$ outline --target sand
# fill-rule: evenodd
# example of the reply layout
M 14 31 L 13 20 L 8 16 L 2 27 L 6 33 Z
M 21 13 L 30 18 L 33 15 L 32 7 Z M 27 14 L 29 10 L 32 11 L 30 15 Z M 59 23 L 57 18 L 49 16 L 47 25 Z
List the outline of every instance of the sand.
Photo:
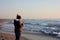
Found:
M 15 35 L 13 34 L 6 33 L 2 33 L 0 32 L 0 40 L 15 40 Z M 8 19 L 0 19 L 0 23 L 10 20 Z M 27 38 L 23 37 L 21 37 L 21 40 L 29 40 Z M 0 24 L 0 31 L 1 29 L 2 28 Z
M 31 40 L 60 40 L 60 38 L 54 37 L 56 36 L 54 36 L 49 35 L 51 36 L 47 35 L 40 33 L 35 33 L 37 34 L 33 33 L 24 33 L 21 35 Z
M 15 35 L 13 34 L 4 33 L 0 33 L 0 40 L 15 40 Z M 21 40 L 29 40 L 24 37 L 21 37 Z

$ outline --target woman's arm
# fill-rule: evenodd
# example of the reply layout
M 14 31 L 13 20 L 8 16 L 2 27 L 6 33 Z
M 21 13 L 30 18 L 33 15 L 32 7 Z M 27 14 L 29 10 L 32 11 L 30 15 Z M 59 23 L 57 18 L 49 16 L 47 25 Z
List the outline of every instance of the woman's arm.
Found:
M 20 22 L 22 21 L 19 21 L 20 26 L 21 26 L 19 30 L 20 30 L 21 33 L 22 31 L 24 24 Z

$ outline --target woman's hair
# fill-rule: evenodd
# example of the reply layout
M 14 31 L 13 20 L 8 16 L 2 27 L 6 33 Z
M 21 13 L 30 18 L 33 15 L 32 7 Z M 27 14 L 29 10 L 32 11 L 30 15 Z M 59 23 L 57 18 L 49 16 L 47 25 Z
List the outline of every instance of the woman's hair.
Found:
M 21 16 L 17 14 L 16 19 L 21 19 Z

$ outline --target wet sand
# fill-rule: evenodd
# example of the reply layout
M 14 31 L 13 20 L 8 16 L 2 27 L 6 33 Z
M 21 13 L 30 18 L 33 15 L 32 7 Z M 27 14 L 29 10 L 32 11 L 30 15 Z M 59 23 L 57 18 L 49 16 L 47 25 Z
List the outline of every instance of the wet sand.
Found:
M 31 40 L 60 40 L 60 38 L 59 38 L 52 36 L 47 35 L 40 33 L 22 33 L 22 37 L 23 36 Z

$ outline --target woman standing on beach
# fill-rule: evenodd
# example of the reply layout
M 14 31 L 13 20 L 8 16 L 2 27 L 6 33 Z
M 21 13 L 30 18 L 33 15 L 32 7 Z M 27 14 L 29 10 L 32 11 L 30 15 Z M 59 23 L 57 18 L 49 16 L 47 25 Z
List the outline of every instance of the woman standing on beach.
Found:
M 17 14 L 16 20 L 15 18 L 14 21 L 15 30 L 14 30 L 16 38 L 15 40 L 19 40 L 21 35 L 23 25 L 24 24 L 20 22 L 22 21 L 19 20 L 21 20 L 21 16 Z

